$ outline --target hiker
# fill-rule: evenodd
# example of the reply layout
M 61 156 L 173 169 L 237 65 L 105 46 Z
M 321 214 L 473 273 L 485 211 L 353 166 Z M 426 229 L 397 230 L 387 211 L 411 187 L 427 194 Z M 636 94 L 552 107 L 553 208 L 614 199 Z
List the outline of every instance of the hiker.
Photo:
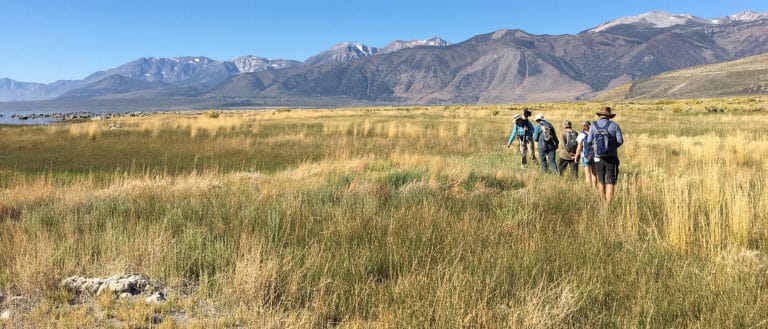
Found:
M 570 167 L 571 176 L 574 178 L 578 178 L 578 169 L 576 159 L 576 153 L 578 146 L 578 140 L 577 142 L 578 133 L 572 129 L 572 125 L 569 120 L 565 120 L 563 123 L 564 130 L 562 135 L 562 139 L 565 143 L 565 147 L 557 153 L 559 153 L 558 170 L 561 176 L 564 175 L 566 167 Z
M 608 202 L 612 201 L 619 172 L 619 166 L 618 149 L 624 142 L 620 127 L 616 122 L 609 120 L 615 117 L 610 107 L 604 106 L 596 113 L 600 118 L 590 126 L 587 138 L 587 144 L 593 147 L 595 158 L 595 171 L 598 183 L 598 187 L 601 197 Z
M 548 166 L 553 173 L 557 174 L 557 168 L 555 160 L 555 154 L 559 145 L 559 141 L 554 128 L 550 123 L 545 120 L 543 114 L 536 114 L 535 121 L 539 124 L 534 128 L 533 139 L 538 143 L 539 157 L 541 164 L 541 171 L 546 174 Z
M 526 131 L 530 133 L 532 137 L 533 131 L 533 126 L 529 119 L 532 114 L 528 108 L 523 108 L 523 114 L 522 118 L 523 122 L 526 127 Z M 527 144 L 528 152 L 534 164 L 538 164 L 538 161 L 535 155 L 534 148 L 534 144 L 532 138 L 531 141 Z
M 597 181 L 594 170 L 594 153 L 590 145 L 586 143 L 587 134 L 589 130 L 591 123 L 588 119 L 581 124 L 581 131 L 577 137 L 578 146 L 576 152 L 576 160 L 585 170 L 585 180 L 588 186 L 592 187 L 596 187 Z
M 534 128 L 530 123 L 524 120 L 520 114 L 515 114 L 513 118 L 515 123 L 508 141 L 506 145 L 508 149 L 516 138 L 518 141 L 518 146 L 521 157 L 521 168 L 527 168 L 527 157 L 529 150 L 530 144 L 533 144 L 532 136 Z M 532 154 L 531 152 L 532 159 L 535 159 Z

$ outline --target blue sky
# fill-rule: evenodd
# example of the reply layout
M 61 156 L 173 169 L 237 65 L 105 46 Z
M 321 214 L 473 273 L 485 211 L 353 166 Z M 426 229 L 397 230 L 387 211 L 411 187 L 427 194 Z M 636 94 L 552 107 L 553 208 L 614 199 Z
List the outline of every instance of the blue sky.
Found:
M 533 34 L 574 34 L 613 19 L 658 10 L 681 14 L 690 14 L 709 19 L 750 10 L 768 13 L 768 1 L 764 0 L 538 0 L 516 1 L 482 0 L 465 1 L 449 0 L 294 1 L 290 0 L 259 1 L 211 0 L 206 1 L 120 0 L 85 1 L 81 0 L 0 0 L 0 76 L 27 82 L 51 82 L 61 79 L 81 79 L 93 72 L 118 66 L 141 57 L 205 56 L 218 60 L 226 60 L 245 55 L 303 60 L 340 42 L 351 41 L 381 48 L 393 40 L 427 39 L 436 35 L 454 43 L 463 41 L 473 36 L 505 28 L 519 28 Z

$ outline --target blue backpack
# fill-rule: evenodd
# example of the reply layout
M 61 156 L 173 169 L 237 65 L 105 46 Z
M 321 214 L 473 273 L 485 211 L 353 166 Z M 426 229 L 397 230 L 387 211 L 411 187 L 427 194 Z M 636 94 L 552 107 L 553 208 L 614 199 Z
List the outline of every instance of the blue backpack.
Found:
M 613 137 L 609 133 L 607 128 L 610 126 L 611 122 L 609 120 L 602 128 L 595 121 L 594 125 L 596 129 L 593 137 L 593 146 L 594 156 L 599 158 L 607 155 L 608 154 L 610 142 Z

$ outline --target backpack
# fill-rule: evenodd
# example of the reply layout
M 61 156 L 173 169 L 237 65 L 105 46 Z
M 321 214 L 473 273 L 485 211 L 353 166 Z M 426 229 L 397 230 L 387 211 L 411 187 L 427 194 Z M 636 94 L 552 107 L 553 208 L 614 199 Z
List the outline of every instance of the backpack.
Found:
M 572 129 L 569 133 L 568 131 L 565 132 L 566 136 L 566 145 L 565 145 L 567 152 L 571 153 L 575 153 L 577 149 L 578 145 L 577 138 L 578 134 L 574 131 Z
M 609 127 L 611 122 L 609 120 L 602 128 L 596 122 L 593 124 L 596 129 L 595 130 L 593 141 L 593 149 L 595 157 L 602 157 L 607 155 L 609 149 L 610 141 L 612 137 L 608 132 L 607 128 Z
M 552 143 L 553 142 L 552 133 L 552 127 L 548 122 L 544 122 L 541 126 L 541 137 L 544 142 L 548 144 Z

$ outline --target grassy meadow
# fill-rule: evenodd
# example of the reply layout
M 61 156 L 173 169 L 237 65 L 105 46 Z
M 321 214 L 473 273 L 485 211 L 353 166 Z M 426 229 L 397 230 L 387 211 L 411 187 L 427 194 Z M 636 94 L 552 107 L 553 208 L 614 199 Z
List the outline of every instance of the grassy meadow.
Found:
M 768 170 L 768 98 L 745 98 L 611 103 L 627 142 L 620 150 L 621 172 L 614 203 L 605 205 L 583 181 L 541 174 L 534 165 L 523 171 L 514 148 L 505 148 L 514 116 L 524 105 L 453 106 L 314 110 L 271 110 L 122 118 L 45 126 L 0 126 L 0 290 L 6 297 L 0 309 L 12 309 L 11 296 L 22 296 L 25 302 L 0 326 L 81 328 L 85 327 L 412 328 L 753 328 L 768 326 L 768 200 L 765 174 Z M 160 306 L 107 297 L 77 298 L 57 287 L 62 278 L 73 275 L 104 277 L 124 273 L 143 273 L 168 284 L 169 301 Z M 561 132 L 561 120 L 593 120 L 600 103 L 525 104 L 545 116 Z

